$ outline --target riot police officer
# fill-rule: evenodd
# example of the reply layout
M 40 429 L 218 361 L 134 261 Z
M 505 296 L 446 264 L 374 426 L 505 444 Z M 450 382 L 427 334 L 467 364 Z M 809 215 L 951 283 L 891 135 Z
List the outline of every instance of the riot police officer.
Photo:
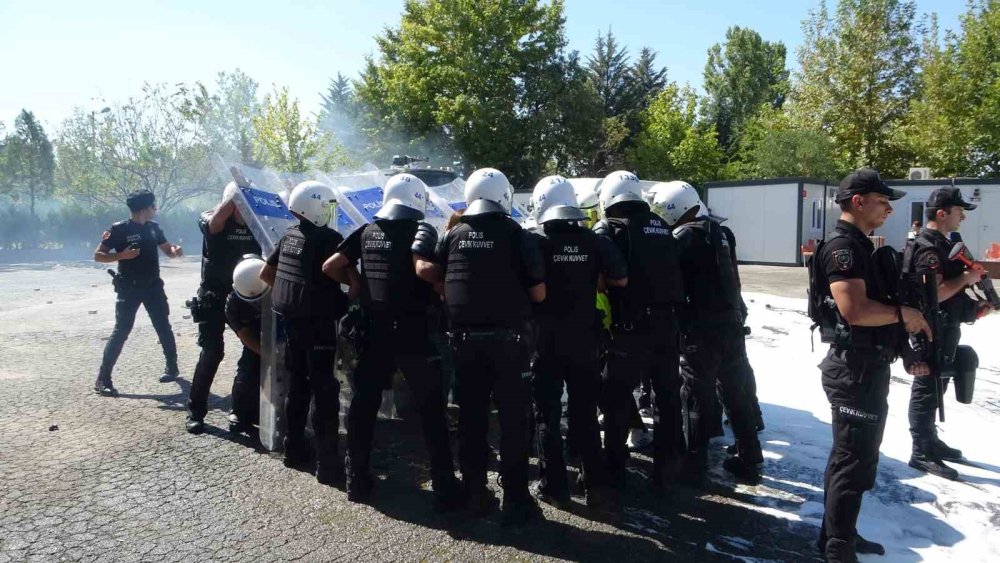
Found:
M 231 182 L 224 190 L 222 201 L 211 210 L 204 212 L 199 219 L 199 227 L 203 234 L 201 280 L 197 295 L 192 304 L 192 316 L 198 324 L 198 345 L 202 348 L 193 374 L 188 403 L 187 431 L 196 434 L 203 432 L 208 396 L 219 365 L 224 357 L 224 333 L 226 325 L 225 307 L 228 296 L 232 289 L 234 268 L 245 254 L 260 254 L 261 250 L 233 201 L 237 188 L 235 182 Z M 254 353 L 244 346 L 239 363 L 247 364 Z
M 244 347 L 244 351 L 237 363 L 237 367 L 232 389 L 232 411 L 229 417 L 229 430 L 234 433 L 249 432 L 259 420 L 259 395 L 261 364 L 261 301 L 269 288 L 259 277 L 265 263 L 259 256 L 250 254 L 244 256 L 233 271 L 233 289 L 227 298 L 225 306 L 225 314 L 227 325 L 234 331 Z
M 338 456 L 339 426 L 339 397 L 340 385 L 334 374 L 337 322 L 346 310 L 347 299 L 337 283 L 322 273 L 322 266 L 335 252 L 343 237 L 328 226 L 336 203 L 333 190 L 320 182 L 306 181 L 297 185 L 289 196 L 288 208 L 299 220 L 299 224 L 289 228 L 278 243 L 261 272 L 261 279 L 273 288 L 272 301 L 274 311 L 283 317 L 287 339 L 285 356 L 290 388 L 285 401 L 286 435 L 284 442 L 284 464 L 289 467 L 302 467 L 309 456 L 304 433 L 311 397 L 314 401 L 312 424 L 317 443 L 316 477 L 319 482 L 330 485 L 341 484 L 343 477 L 343 462 Z
M 629 456 L 626 443 L 629 427 L 629 411 L 634 400 L 632 393 L 644 372 L 648 372 L 653 385 L 655 404 L 652 485 L 659 490 L 676 470 L 684 452 L 680 403 L 679 348 L 678 324 L 675 310 L 684 300 L 683 281 L 678 268 L 676 242 L 666 222 L 651 211 L 642 194 L 638 178 L 633 173 L 618 171 L 607 176 L 600 185 L 600 201 L 605 218 L 595 226 L 596 233 L 610 237 L 627 258 L 629 282 L 626 287 L 608 289 L 613 318 L 611 351 L 603 377 L 602 395 L 605 430 L 605 448 L 612 480 L 621 482 Z
M 723 468 L 748 481 L 759 481 L 759 468 L 763 460 L 761 446 L 757 437 L 753 397 L 744 364 L 746 360 L 745 339 L 743 329 L 744 305 L 741 297 L 738 268 L 734 252 L 735 238 L 731 231 L 710 217 L 695 188 L 686 182 L 676 181 L 656 186 L 653 208 L 665 218 L 678 243 L 678 259 L 688 296 L 681 312 L 683 360 L 681 364 L 683 379 L 682 399 L 686 402 L 688 462 L 685 471 L 692 477 L 702 476 L 708 464 L 708 446 L 716 411 L 718 381 L 736 439 L 736 454 L 726 459 Z
M 866 235 L 883 224 L 892 210 L 890 200 L 900 199 L 905 193 L 887 187 L 875 170 L 863 169 L 844 177 L 835 197 L 842 211 L 833 236 L 821 245 L 813 259 L 811 286 L 818 291 L 818 302 L 826 303 L 820 324 L 824 334 L 835 334 L 833 338 L 823 337 L 832 344 L 820 366 L 823 387 L 831 404 L 833 441 L 824 479 L 825 514 L 819 543 L 828 561 L 856 561 L 856 552 L 884 552 L 880 545 L 861 539 L 855 528 L 864 491 L 871 489 L 875 482 L 880 445 L 885 427 L 891 364 L 901 349 L 899 324 L 903 324 L 908 333 L 931 332 L 920 311 L 909 307 L 886 304 L 875 299 L 878 273 L 872 255 L 875 248 Z M 915 363 L 908 367 L 908 371 L 922 377 L 930 372 L 924 363 Z
M 112 224 L 103 234 L 101 242 L 95 251 L 94 260 L 100 263 L 118 262 L 118 272 L 114 276 L 114 287 L 117 294 L 114 329 L 105 347 L 102 361 L 95 385 L 95 391 L 102 396 L 118 396 L 111 377 L 114 366 L 133 327 L 136 314 L 140 305 L 145 307 L 159 339 L 165 358 L 166 367 L 159 380 L 165 382 L 173 381 L 178 375 L 176 342 L 169 322 L 169 307 L 160 276 L 158 250 L 172 258 L 182 257 L 182 247 L 168 242 L 162 230 L 153 219 L 157 210 L 154 194 L 147 190 L 138 190 L 129 194 L 126 201 L 130 211 L 130 219 Z
M 533 365 L 535 410 L 540 478 L 537 489 L 540 498 L 563 505 L 569 502 L 569 487 L 560 426 L 564 382 L 568 392 L 571 450 L 582 458 L 582 471 L 589 505 L 600 503 L 602 491 L 608 486 L 605 463 L 601 452 L 600 433 L 596 413 L 600 384 L 599 355 L 599 321 L 593 306 L 595 293 L 606 284 L 615 287 L 626 287 L 628 281 L 625 260 L 616 246 L 605 236 L 598 235 L 577 223 L 587 218 L 577 205 L 573 186 L 562 176 L 549 176 L 539 181 L 535 187 L 532 198 L 540 244 L 545 263 L 546 300 L 536 306 L 537 344 Z
M 375 424 L 384 389 L 391 386 L 393 373 L 399 368 L 413 392 L 422 420 L 423 432 L 431 463 L 432 484 L 438 510 L 455 509 L 462 500 L 455 475 L 445 414 L 445 394 L 442 388 L 441 358 L 430 339 L 430 323 L 438 317 L 427 313 L 440 300 L 431 285 L 416 276 L 415 258 L 433 259 L 438 236 L 434 227 L 422 221 L 426 208 L 427 188 L 419 178 L 405 173 L 390 177 L 383 191 L 383 206 L 376 214 L 374 223 L 362 226 L 348 236 L 324 266 L 324 272 L 341 282 L 360 288 L 360 298 L 368 320 L 367 334 L 353 378 L 353 395 L 348 416 L 347 493 L 348 500 L 361 503 L 369 497 L 372 481 L 369 475 L 369 462 Z M 360 263 L 360 279 L 354 268 Z
M 974 322 L 981 307 L 963 290 L 979 281 L 981 274 L 971 270 L 965 271 L 964 265 L 956 260 L 949 260 L 949 254 L 954 244 L 948 236 L 956 232 L 965 217 L 964 211 L 974 210 L 978 206 L 964 201 L 958 187 L 945 187 L 932 191 L 926 203 L 927 224 L 907 246 L 904 255 L 904 271 L 935 277 L 938 304 L 942 313 L 941 334 L 936 335 L 944 363 L 954 363 L 961 334 L 960 323 Z M 912 454 L 909 464 L 913 468 L 952 480 L 959 478 L 957 471 L 945 464 L 944 460 L 958 461 L 962 459 L 962 452 L 945 444 L 938 436 L 935 421 L 937 406 L 936 372 L 933 377 L 915 377 L 912 384 L 908 415 L 913 443 Z
M 465 186 L 466 211 L 456 226 L 440 239 L 436 255 L 437 265 L 418 258 L 418 275 L 433 283 L 443 283 L 455 361 L 460 412 L 459 429 L 459 453 L 463 484 L 472 509 L 478 514 L 486 513 L 496 501 L 486 485 L 489 450 L 487 435 L 491 398 L 498 408 L 500 423 L 501 484 L 504 491 L 502 520 L 507 524 L 517 524 L 541 515 L 528 490 L 528 425 L 531 385 L 530 355 L 532 350 L 531 304 L 545 300 L 544 268 L 536 240 L 509 217 L 512 202 L 511 187 L 503 172 L 486 167 L 472 173 Z

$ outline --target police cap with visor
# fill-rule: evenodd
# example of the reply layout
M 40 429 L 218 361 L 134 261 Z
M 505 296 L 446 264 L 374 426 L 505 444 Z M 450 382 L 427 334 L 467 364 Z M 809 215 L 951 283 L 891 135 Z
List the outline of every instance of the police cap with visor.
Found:
M 866 168 L 857 170 L 848 175 L 841 181 L 836 194 L 836 202 L 841 202 L 849 199 L 855 195 L 863 195 L 869 193 L 877 193 L 885 196 L 890 200 L 894 201 L 903 197 L 906 192 L 890 188 L 880 177 L 878 171 Z

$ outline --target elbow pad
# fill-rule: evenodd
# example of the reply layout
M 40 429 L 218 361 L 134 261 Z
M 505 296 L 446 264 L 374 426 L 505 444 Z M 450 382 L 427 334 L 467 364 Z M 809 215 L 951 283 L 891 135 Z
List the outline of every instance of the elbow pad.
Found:
M 411 249 L 412 253 L 420 258 L 433 259 L 438 241 L 438 235 L 436 229 L 426 222 L 419 222 L 418 226 Z
M 609 223 L 605 220 L 601 220 L 594 225 L 593 230 L 596 234 L 611 237 L 611 231 Z

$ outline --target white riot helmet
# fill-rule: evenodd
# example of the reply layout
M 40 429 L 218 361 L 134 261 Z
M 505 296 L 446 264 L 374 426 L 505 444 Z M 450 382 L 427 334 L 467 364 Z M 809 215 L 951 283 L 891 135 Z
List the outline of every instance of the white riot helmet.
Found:
M 637 176 L 629 171 L 616 171 L 606 176 L 600 184 L 600 205 L 602 213 L 606 214 L 608 209 L 619 203 L 630 201 L 645 203 L 642 193 L 641 185 Z
M 669 226 L 675 226 L 688 211 L 694 208 L 700 208 L 699 214 L 707 214 L 707 208 L 701 200 L 699 195 L 695 188 L 685 181 L 673 181 L 655 184 L 651 190 L 653 195 L 652 202 L 652 210 L 665 219 Z
M 260 280 L 259 275 L 265 264 L 261 257 L 254 254 L 246 254 L 236 266 L 233 272 L 233 289 L 237 296 L 245 301 L 250 302 L 258 300 L 266 293 L 269 288 L 267 284 Z
M 304 219 L 317 226 L 324 226 L 329 223 L 336 203 L 335 195 L 331 188 L 318 181 L 304 181 L 297 185 L 292 191 L 289 197 L 288 206 L 289 210 L 295 213 Z
M 599 207 L 600 199 L 600 189 L 601 179 L 593 179 L 587 178 L 583 179 L 568 180 L 573 184 L 578 206 L 583 210 Z
M 383 190 L 383 203 L 381 209 L 375 214 L 375 218 L 392 220 L 401 219 L 412 219 L 419 220 L 425 217 L 427 194 L 427 188 L 423 181 L 411 174 L 403 173 L 390 177 Z
M 230 201 L 235 195 L 238 189 L 236 182 L 232 181 L 227 184 L 224 190 L 222 198 L 222 203 L 226 203 Z
M 498 212 L 510 215 L 512 203 L 511 186 L 506 176 L 501 172 L 493 168 L 482 168 L 472 173 L 466 181 L 464 191 L 467 208 L 464 215 L 468 216 Z
M 531 199 L 536 220 L 540 224 L 554 220 L 567 220 L 576 221 L 585 219 L 586 215 L 578 207 L 576 195 L 572 185 L 562 176 L 555 175 L 545 177 L 536 184 Z

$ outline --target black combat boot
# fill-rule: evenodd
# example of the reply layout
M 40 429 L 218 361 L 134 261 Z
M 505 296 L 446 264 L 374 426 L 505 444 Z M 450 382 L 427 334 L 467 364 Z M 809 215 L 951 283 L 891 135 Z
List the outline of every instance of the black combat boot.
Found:
M 473 516 L 480 517 L 485 516 L 497 509 L 499 505 L 499 501 L 494 492 L 484 485 L 477 486 L 464 484 L 463 486 L 468 507 Z
M 829 538 L 826 543 L 824 551 L 825 560 L 829 563 L 857 563 L 857 561 L 854 539 L 848 541 L 836 538 Z
M 933 440 L 931 445 L 933 454 L 941 460 L 950 461 L 962 461 L 964 458 L 961 450 L 949 446 L 936 436 Z
M 958 472 L 954 469 L 946 465 L 942 460 L 931 454 L 927 454 L 919 453 L 915 451 L 910 458 L 908 465 L 915 469 L 950 480 L 958 480 Z
M 188 414 L 185 425 L 187 432 L 193 434 L 200 434 L 204 432 L 204 422 L 202 417 L 198 417 L 192 414 Z
M 868 540 L 858 534 L 855 539 L 855 550 L 857 554 L 864 554 L 885 555 L 885 549 L 882 544 Z M 822 532 L 816 545 L 817 549 L 821 555 L 825 553 L 826 542 L 827 538 Z
M 519 526 L 534 520 L 542 518 L 542 510 L 530 495 L 518 495 L 511 498 L 505 493 L 505 497 L 501 511 L 501 525 L 506 526 Z
M 283 463 L 286 468 L 303 469 L 307 465 L 310 460 L 310 452 L 308 447 L 302 440 L 289 439 L 287 436 L 283 441 Z
M 317 449 L 316 476 L 317 481 L 322 484 L 335 487 L 344 487 L 346 478 L 345 473 L 344 463 L 339 455 L 338 440 L 320 440 Z
M 359 503 L 366 503 L 370 500 L 372 492 L 374 488 L 375 480 L 370 473 L 365 472 L 360 474 L 350 473 L 346 474 L 346 488 L 347 498 L 350 502 Z
M 253 429 L 253 425 L 242 421 L 235 412 L 228 415 L 228 429 L 231 434 L 238 434 L 245 433 L 250 434 Z
M 432 480 L 432 486 L 434 493 L 434 511 L 443 513 L 457 510 L 464 506 L 467 500 L 464 490 L 459 481 L 451 474 Z
M 97 394 L 101 396 L 112 397 L 117 397 L 119 393 L 110 380 L 104 381 L 99 379 L 95 382 L 94 389 Z
M 179 371 L 176 358 L 176 357 L 167 360 L 164 372 L 159 378 L 159 382 L 166 383 L 176 380 L 179 375 Z
M 550 486 L 542 481 L 537 481 L 531 485 L 531 491 L 540 501 L 562 508 L 568 507 L 571 502 L 571 497 L 568 488 L 561 488 Z

